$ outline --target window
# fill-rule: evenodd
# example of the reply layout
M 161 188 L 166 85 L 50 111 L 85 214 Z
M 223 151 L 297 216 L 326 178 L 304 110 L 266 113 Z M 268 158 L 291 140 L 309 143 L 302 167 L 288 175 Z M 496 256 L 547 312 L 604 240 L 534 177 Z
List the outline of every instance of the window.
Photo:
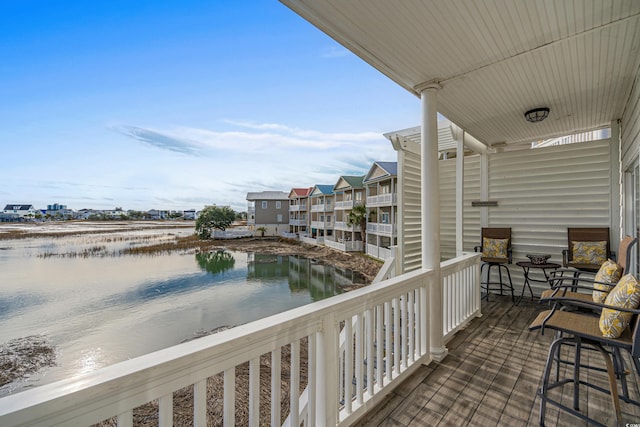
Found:
M 277 222 L 280 223 L 283 221 L 283 215 L 281 214 L 277 214 Z
M 276 201 L 276 209 L 281 209 L 281 201 Z
M 267 209 L 268 206 L 268 202 L 266 201 L 262 201 L 262 209 Z
M 389 213 L 381 213 L 381 223 L 385 224 L 389 224 Z
M 357 192 L 356 195 L 356 201 L 361 201 L 362 199 L 362 192 Z

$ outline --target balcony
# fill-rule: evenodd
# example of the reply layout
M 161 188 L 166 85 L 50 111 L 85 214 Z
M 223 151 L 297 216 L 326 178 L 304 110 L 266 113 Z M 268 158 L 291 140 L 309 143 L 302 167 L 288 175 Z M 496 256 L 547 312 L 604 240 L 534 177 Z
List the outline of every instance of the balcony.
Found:
M 171 425 L 177 416 L 181 424 L 207 425 L 207 418 L 233 424 L 234 416 L 248 414 L 245 423 L 281 425 L 282 414 L 286 417 L 285 425 L 316 425 L 351 424 L 382 400 L 388 392 L 431 362 L 429 351 L 429 288 L 435 286 L 433 270 L 420 270 L 328 299 L 104 368 L 77 378 L 72 378 L 0 399 L 0 426 L 47 424 L 68 424 L 87 425 L 109 420 L 120 425 L 133 425 L 137 407 L 150 404 L 160 426 Z M 449 338 L 480 314 L 479 255 L 469 254 L 441 265 L 444 305 L 441 320 L 445 337 Z M 238 393 L 236 384 L 248 388 L 248 399 Z M 290 399 L 280 394 L 282 389 L 291 390 Z
M 397 232 L 397 225 L 393 224 L 373 223 L 367 223 L 367 227 L 366 229 L 367 233 L 385 236 L 394 236 Z
M 331 205 L 319 204 L 313 204 L 311 210 L 313 212 L 332 212 L 333 210 L 332 206 Z
M 306 226 L 307 224 L 307 220 L 305 219 L 290 219 L 289 221 L 289 225 L 294 226 Z
M 367 197 L 366 201 L 367 207 L 376 207 L 389 206 L 393 206 L 397 205 L 397 193 L 390 194 L 392 193 L 383 194 L 372 196 Z
M 348 223 L 344 221 L 335 221 L 334 225 L 334 229 L 337 230 L 349 231 L 353 231 L 355 230 L 354 225 L 348 225 Z
M 513 305 L 509 297 L 492 297 L 490 302 L 482 302 L 482 318 L 474 321 L 447 343 L 449 354 L 443 362 L 419 367 L 413 375 L 399 386 L 381 403 L 354 425 L 358 427 L 373 426 L 430 426 L 435 425 L 460 426 L 539 426 L 540 400 L 536 395 L 548 349 L 554 334 L 550 332 L 541 335 L 539 331 L 528 332 L 527 326 L 544 307 L 538 303 L 525 300 L 517 306 Z M 582 390 L 580 409 L 604 425 L 614 425 L 610 398 L 598 392 Z M 566 426 L 587 425 L 576 418 L 549 405 L 545 422 L 547 426 Z M 621 402 L 624 423 L 637 423 L 640 418 L 640 407 Z M 583 369 L 580 374 L 582 379 L 607 387 L 606 374 Z M 632 399 L 639 399 L 638 379 L 633 373 L 627 376 Z M 589 363 L 601 363 L 602 356 L 589 357 Z M 570 403 L 572 396 L 565 390 L 564 400 Z M 561 396 L 562 389 L 554 391 L 554 397 Z M 634 366 L 626 357 L 627 366 Z

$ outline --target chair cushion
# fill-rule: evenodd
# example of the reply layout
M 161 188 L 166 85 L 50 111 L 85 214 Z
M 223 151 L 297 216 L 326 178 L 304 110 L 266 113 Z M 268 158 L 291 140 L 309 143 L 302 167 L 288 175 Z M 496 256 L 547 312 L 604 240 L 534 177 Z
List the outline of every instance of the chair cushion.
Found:
M 508 243 L 509 239 L 498 239 L 483 237 L 482 254 L 482 258 L 501 258 L 503 259 L 508 258 L 507 251 Z
M 640 285 L 632 274 L 627 274 L 621 278 L 615 287 L 605 299 L 605 304 L 618 307 L 625 308 L 636 309 L 640 303 Z M 603 309 L 600 317 L 599 324 L 600 329 L 604 337 L 613 338 L 618 338 L 627 327 L 633 314 L 611 309 Z
M 591 264 L 600 265 L 605 262 L 607 258 L 606 241 L 590 242 L 581 242 L 577 241 L 572 243 L 573 246 L 572 261 L 578 264 Z
M 593 301 L 599 303 L 604 303 L 609 291 L 613 288 L 602 283 L 606 283 L 614 286 L 620 279 L 624 269 L 614 261 L 609 259 L 602 264 L 595 277 L 595 282 L 602 282 L 598 283 L 594 283 L 594 288 L 599 290 L 594 290 L 592 294 Z

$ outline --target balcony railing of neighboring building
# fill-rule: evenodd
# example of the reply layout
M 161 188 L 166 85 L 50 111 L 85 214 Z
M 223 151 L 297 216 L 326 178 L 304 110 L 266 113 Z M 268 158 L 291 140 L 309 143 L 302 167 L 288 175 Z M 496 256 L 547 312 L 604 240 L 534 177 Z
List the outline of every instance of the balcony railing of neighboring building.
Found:
M 209 416 L 219 417 L 226 423 L 233 423 L 237 404 L 239 410 L 247 413 L 251 424 L 292 425 L 350 425 L 376 405 L 420 366 L 431 362 L 429 350 L 429 333 L 433 312 L 430 308 L 429 291 L 432 286 L 442 286 L 442 319 L 444 342 L 448 342 L 456 332 L 480 314 L 480 254 L 468 254 L 440 264 L 442 281 L 436 284 L 433 270 L 418 270 L 317 302 L 104 368 L 85 375 L 38 387 L 0 399 L 0 425 L 8 427 L 39 424 L 56 425 L 89 425 L 113 418 L 118 425 L 133 425 L 134 409 L 148 402 L 157 401 L 159 425 L 171 425 L 174 412 L 174 392 L 186 388 L 193 391 L 193 424 L 206 426 Z M 286 422 L 281 424 L 281 390 L 283 386 L 281 356 L 284 349 L 290 356 L 290 374 L 286 380 L 294 394 L 285 410 Z M 210 378 L 219 374 L 224 378 L 224 386 L 219 388 L 223 409 L 216 415 L 209 414 L 207 401 L 211 398 L 207 385 Z M 236 399 L 236 368 L 247 363 L 249 372 L 249 400 Z M 266 388 L 271 407 L 264 419 L 260 419 L 261 370 L 270 371 L 271 385 Z M 309 357 L 302 363 L 302 350 L 308 348 Z M 261 356 L 270 355 L 272 361 L 265 366 Z M 306 383 L 302 377 L 303 366 L 309 374 Z
M 348 225 L 348 223 L 344 221 L 335 221 L 334 225 L 334 229 L 338 230 L 349 231 L 354 231 L 355 229 L 354 225 Z
M 311 210 L 313 212 L 324 212 L 331 211 L 334 209 L 330 206 L 332 205 L 318 204 L 313 204 Z
M 381 247 L 373 244 L 367 243 L 367 255 L 380 260 L 385 260 L 392 256 L 392 252 L 390 248 Z
M 385 194 L 381 194 L 373 196 L 369 196 L 366 201 L 367 207 L 371 207 L 388 206 L 397 205 L 397 193 L 390 194 L 392 193 L 387 193 Z
M 289 225 L 296 226 L 303 226 L 307 225 L 307 220 L 305 219 L 290 219 L 289 221 Z
M 289 205 L 289 212 L 297 212 L 301 210 L 300 207 L 302 206 L 298 205 Z
M 371 223 L 367 223 L 367 227 L 366 229 L 368 233 L 387 236 L 392 236 L 397 234 L 397 224 Z

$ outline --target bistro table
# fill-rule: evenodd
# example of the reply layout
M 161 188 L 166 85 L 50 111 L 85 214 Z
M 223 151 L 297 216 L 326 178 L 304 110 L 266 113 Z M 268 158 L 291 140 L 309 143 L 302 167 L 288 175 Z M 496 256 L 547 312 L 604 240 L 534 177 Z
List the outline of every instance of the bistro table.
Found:
M 522 299 L 523 299 L 525 291 L 525 286 L 529 288 L 532 301 L 534 297 L 531 286 L 531 282 L 546 283 L 548 284 L 549 276 L 547 272 L 549 270 L 555 270 L 562 266 L 559 263 L 545 262 L 541 264 L 536 264 L 532 262 L 528 261 L 520 261 L 515 264 L 522 268 L 524 273 L 524 282 L 522 290 L 522 294 L 515 304 L 519 304 Z M 536 277 L 530 277 L 531 270 L 542 270 L 542 274 L 544 275 L 544 280 L 540 276 Z

